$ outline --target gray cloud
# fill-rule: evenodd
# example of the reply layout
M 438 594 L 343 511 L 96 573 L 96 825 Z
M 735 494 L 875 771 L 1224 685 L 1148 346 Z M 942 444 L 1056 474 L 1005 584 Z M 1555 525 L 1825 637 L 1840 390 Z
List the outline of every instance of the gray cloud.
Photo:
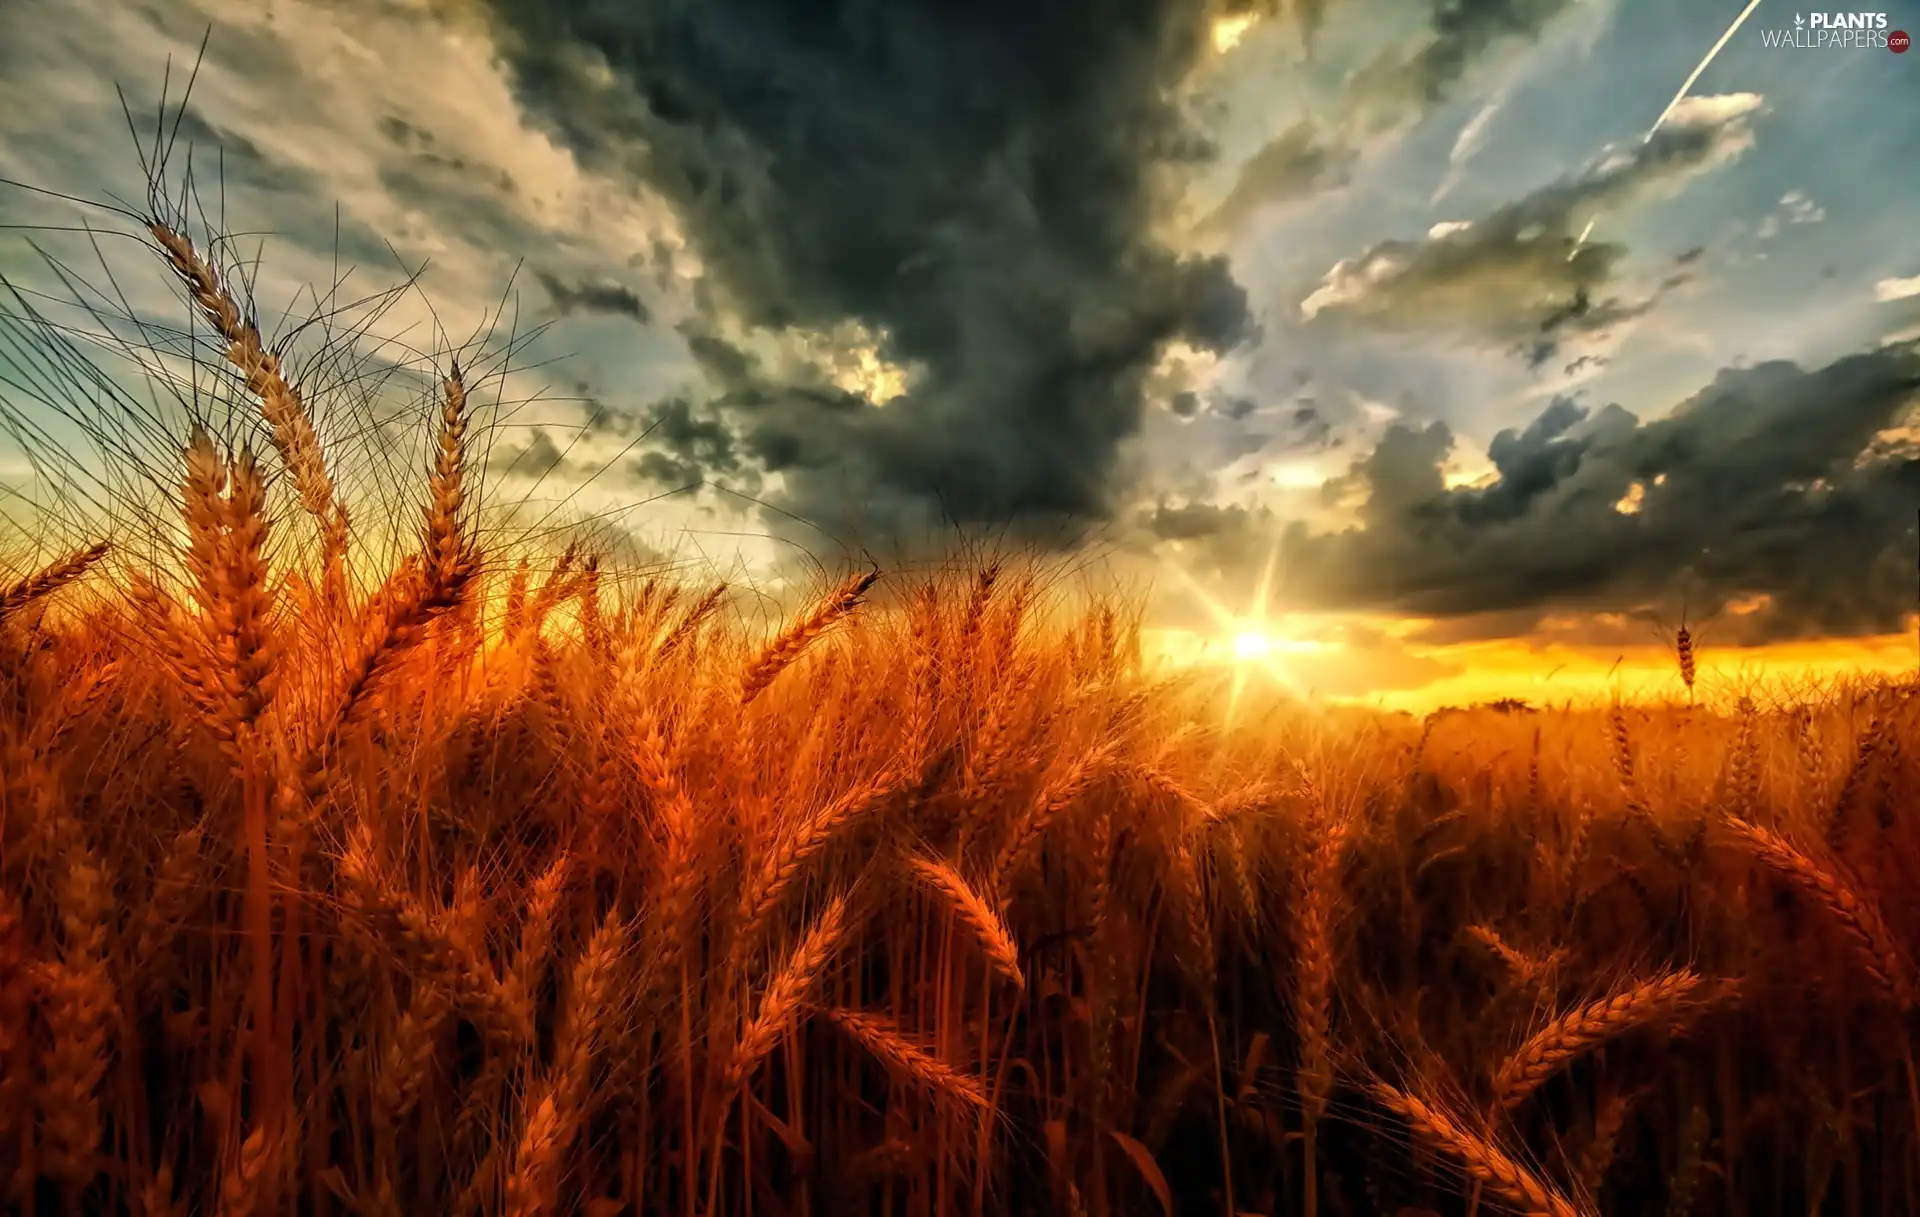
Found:
M 555 310 L 563 316 L 579 313 L 599 313 L 628 317 L 641 325 L 651 321 L 651 311 L 632 288 L 611 280 L 597 280 L 572 284 L 549 271 L 536 271 L 536 277 L 547 294 Z
M 1432 0 L 1429 25 L 1419 36 L 1386 47 L 1352 74 L 1338 98 L 1319 116 L 1301 118 L 1277 134 L 1244 163 L 1225 199 L 1197 226 L 1200 236 L 1231 233 L 1264 207 L 1305 198 L 1347 184 L 1362 145 L 1371 137 L 1415 120 L 1449 101 L 1475 65 L 1504 43 L 1531 42 L 1575 0 Z M 1321 4 L 1299 14 L 1309 31 L 1319 20 Z
M 1537 39 L 1553 19 L 1570 8 L 1577 0 L 1431 0 L 1430 28 L 1424 35 L 1386 48 L 1355 73 L 1348 90 L 1349 123 L 1369 133 L 1393 127 L 1452 99 L 1474 65 L 1504 43 Z
M 1761 99 L 1751 95 L 1688 99 L 1648 142 L 1606 152 L 1581 171 L 1474 220 L 1437 225 L 1420 240 L 1388 240 L 1335 265 L 1301 307 L 1309 318 L 1341 319 L 1388 332 L 1458 332 L 1515 349 L 1536 366 L 1554 357 L 1567 339 L 1602 334 L 1647 312 L 1660 292 L 1684 280 L 1676 275 L 1637 299 L 1616 294 L 1627 249 L 1620 243 L 1579 239 L 1594 218 L 1668 189 L 1739 154 L 1752 143 L 1748 121 Z
M 1318 534 L 1297 523 L 1280 528 L 1242 508 L 1161 508 L 1144 522 L 1153 533 L 1186 540 L 1202 573 L 1224 583 L 1247 579 L 1277 542 L 1290 598 L 1305 604 L 1448 617 L 1483 615 L 1502 633 L 1513 625 L 1498 615 L 1560 607 L 1619 611 L 1685 591 L 1701 613 L 1740 598 L 1766 598 L 1741 626 L 1753 638 L 1868 633 L 1895 629 L 1912 604 L 1913 510 L 1920 493 L 1920 431 L 1897 432 L 1920 402 L 1920 343 L 1853 355 L 1811 371 L 1783 361 L 1727 370 L 1665 417 L 1644 422 L 1616 404 L 1597 410 L 1560 398 L 1525 428 L 1501 432 L 1487 452 L 1499 475 L 1486 487 L 1447 489 L 1441 468 L 1455 444 L 1445 424 L 1395 428 L 1326 493 L 1365 498 L 1355 528 Z
M 545 429 L 535 428 L 523 444 L 497 447 L 491 452 L 487 465 L 488 472 L 494 476 L 541 480 L 565 468 L 568 463 L 562 448 Z
M 1119 444 L 1141 425 L 1144 376 L 1170 341 L 1223 351 L 1249 334 L 1244 298 L 1222 261 L 1180 258 L 1150 235 L 1173 201 L 1159 197 L 1158 170 L 1209 156 L 1171 98 L 1204 49 L 1209 11 L 1196 0 L 1128 0 L 1120 9 L 1086 0 L 1041 8 L 1000 0 L 965 7 L 923 0 L 880 6 L 848 2 L 798 9 L 761 0 L 621 6 L 494 0 L 524 102 L 552 125 L 590 166 L 635 173 L 676 205 L 706 273 L 698 313 L 684 331 L 719 393 L 703 413 L 734 436 L 736 455 L 780 476 L 779 505 L 835 529 L 871 535 L 939 522 L 1029 522 L 1058 538 L 1060 521 L 1099 521 L 1115 509 Z M 829 333 L 851 322 L 882 338 L 879 356 L 917 372 L 906 394 L 878 408 L 862 395 L 777 368 L 740 346 L 737 326 L 778 333 Z M 706 458 L 681 448 L 672 457 L 705 468 Z
M 1304 197 L 1347 182 L 1358 152 L 1310 118 L 1297 121 L 1271 140 L 1243 164 L 1228 195 L 1197 229 L 1202 234 L 1232 232 L 1267 205 Z

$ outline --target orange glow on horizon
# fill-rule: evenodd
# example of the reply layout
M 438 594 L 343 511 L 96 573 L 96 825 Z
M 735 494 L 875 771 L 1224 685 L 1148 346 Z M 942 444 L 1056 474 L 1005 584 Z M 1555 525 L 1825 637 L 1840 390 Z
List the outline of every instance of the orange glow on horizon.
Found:
M 1172 666 L 1231 666 L 1236 685 L 1266 679 L 1297 695 L 1423 714 L 1439 707 L 1517 698 L 1538 706 L 1614 701 L 1684 701 L 1687 696 L 1672 650 L 1652 642 L 1627 646 L 1590 646 L 1523 637 L 1424 646 L 1410 639 L 1424 621 L 1289 615 L 1285 624 L 1236 621 L 1216 634 L 1184 629 L 1147 630 L 1141 638 L 1149 662 Z M 1710 705 L 1751 693 L 1789 693 L 1850 678 L 1897 676 L 1920 668 L 1914 632 L 1865 637 L 1804 640 L 1743 647 L 1701 646 L 1695 698 Z

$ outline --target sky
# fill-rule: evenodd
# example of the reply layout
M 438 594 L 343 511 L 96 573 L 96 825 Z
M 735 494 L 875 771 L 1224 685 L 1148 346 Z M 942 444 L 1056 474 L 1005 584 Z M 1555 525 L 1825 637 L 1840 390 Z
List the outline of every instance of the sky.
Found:
M 40 249 L 76 266 L 95 253 L 75 225 L 120 223 L 48 193 L 141 199 L 139 146 L 207 43 L 186 107 L 165 117 L 246 262 L 269 330 L 351 269 L 366 290 L 420 275 L 367 329 L 420 347 L 505 322 L 531 337 L 493 387 L 509 401 L 486 456 L 490 492 L 610 525 L 643 555 L 681 555 L 776 586 L 809 563 L 933 561 L 963 536 L 1064 559 L 1117 587 L 1148 589 L 1148 623 L 1165 654 L 1230 654 L 1304 690 L 1410 707 L 1505 693 L 1542 699 L 1672 680 L 1659 648 L 1685 615 L 1717 674 L 1911 667 L 1920 468 L 1920 125 L 1920 57 L 1875 46 L 1778 45 L 1801 13 L 1761 2 L 1677 98 L 1745 5 L 1714 0 L 969 0 L 664 0 L 641 7 L 576 0 L 11 0 L 0 8 L 0 179 L 0 272 L 33 292 L 60 287 Z M 116 278 L 132 311 L 181 316 L 152 260 Z M 1920 30 L 1916 0 L 1883 0 L 1888 29 Z M 324 414 L 323 440 L 367 443 Z M 0 442 L 0 477 L 26 469 Z

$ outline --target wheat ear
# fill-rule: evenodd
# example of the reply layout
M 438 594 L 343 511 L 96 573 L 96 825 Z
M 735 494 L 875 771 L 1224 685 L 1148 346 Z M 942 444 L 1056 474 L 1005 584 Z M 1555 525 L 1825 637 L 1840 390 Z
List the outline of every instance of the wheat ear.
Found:
M 1417 1096 L 1378 1083 L 1370 1089 L 1376 1100 L 1400 1117 L 1421 1140 L 1458 1160 L 1473 1180 L 1524 1217 L 1589 1217 L 1536 1173 L 1520 1164 L 1486 1137 L 1473 1130 L 1444 1109 Z
M 995 858 L 992 869 L 995 888 L 1003 902 L 1008 898 L 1012 882 L 1037 851 L 1044 836 L 1054 819 L 1077 801 L 1110 764 L 1116 749 L 1115 742 L 1108 741 L 1083 754 L 1075 763 L 1045 786 L 1019 821 Z
M 1767 867 L 1799 888 L 1821 907 L 1847 940 L 1864 972 L 1879 986 L 1903 1015 L 1912 1012 L 1915 1002 L 1913 982 L 1895 940 L 1875 904 L 1839 876 L 1771 830 L 1743 820 L 1729 819 L 1729 827 Z
M 147 226 L 196 305 L 226 344 L 226 355 L 260 403 L 276 449 L 289 472 L 304 509 L 320 524 L 329 590 L 343 588 L 343 567 L 349 532 L 348 514 L 336 497 L 334 481 L 328 469 L 307 403 L 285 374 L 280 356 L 265 347 L 257 323 L 244 315 L 216 267 L 197 250 L 188 236 L 156 217 Z
M 1590 1048 L 1635 1028 L 1673 1016 L 1691 1007 L 1706 982 L 1697 973 L 1682 969 L 1630 986 L 1558 1017 L 1534 1034 L 1496 1071 L 1493 1088 L 1497 1104 L 1506 1109 L 1516 1107 L 1557 1071 Z
M 728 1091 L 737 1092 L 776 1043 L 803 1005 L 835 953 L 846 928 L 847 897 L 837 896 L 811 927 L 789 956 L 766 990 L 755 1013 L 738 1040 L 728 1065 Z
M 602 1046 L 613 1009 L 619 963 L 627 941 L 626 923 L 610 917 L 601 924 L 572 969 L 566 1018 L 557 1036 L 553 1064 L 530 1098 L 514 1152 L 514 1165 L 506 1180 L 504 1211 L 512 1217 L 533 1217 L 556 1207 L 560 1163 L 583 1121 L 594 1055 Z
M 103 541 L 74 552 L 0 590 L 0 623 L 36 602 L 80 578 L 107 554 L 110 545 Z
M 749 704 L 783 671 L 799 658 L 806 648 L 832 625 L 853 611 L 880 575 L 876 570 L 851 577 L 804 615 L 784 629 L 756 655 L 747 667 L 741 682 L 740 704 Z
M 813 863 L 843 832 L 883 804 L 899 783 L 893 775 L 885 773 L 856 787 L 797 826 L 769 851 L 761 865 L 752 873 L 744 887 L 741 910 L 741 944 L 748 946 L 759 943 L 768 919 L 789 890 L 799 881 Z
M 916 857 L 909 860 L 909 866 L 916 877 L 941 898 L 947 908 L 969 931 L 995 969 L 1017 988 L 1024 988 L 1026 982 L 1020 967 L 1018 946 L 1010 931 L 991 903 L 971 886 L 955 866 L 935 859 Z
M 985 1088 L 978 1078 L 964 1073 L 914 1043 L 888 1023 L 873 1015 L 849 1009 L 832 1009 L 824 1011 L 830 1021 L 839 1027 L 897 1076 L 915 1082 L 937 1096 L 977 1111 L 984 1111 L 990 1106 Z

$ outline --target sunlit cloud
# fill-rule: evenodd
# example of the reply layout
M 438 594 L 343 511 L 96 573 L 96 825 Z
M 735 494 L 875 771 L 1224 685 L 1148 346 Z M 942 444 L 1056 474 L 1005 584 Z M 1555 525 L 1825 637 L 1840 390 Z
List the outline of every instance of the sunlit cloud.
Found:
M 1887 278 L 1879 280 L 1875 285 L 1874 296 L 1877 301 L 1887 303 L 1920 296 L 1920 274 L 1905 278 Z
M 1243 13 L 1216 18 L 1211 28 L 1212 45 L 1217 53 L 1225 53 L 1237 47 L 1259 20 L 1257 14 Z

